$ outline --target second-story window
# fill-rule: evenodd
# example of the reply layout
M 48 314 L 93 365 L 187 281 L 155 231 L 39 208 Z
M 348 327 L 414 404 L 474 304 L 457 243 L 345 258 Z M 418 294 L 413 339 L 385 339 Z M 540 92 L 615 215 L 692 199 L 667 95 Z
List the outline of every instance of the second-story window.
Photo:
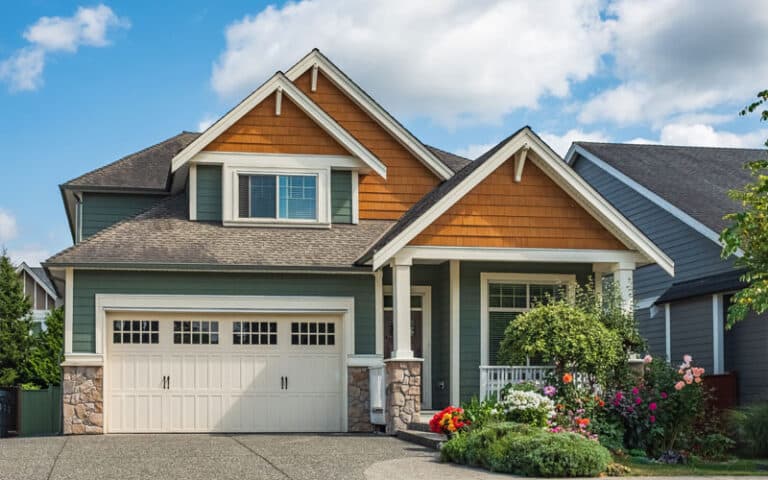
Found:
M 256 175 L 239 175 L 239 218 L 287 219 L 287 220 L 317 221 L 318 217 L 318 188 L 316 175 L 281 175 L 260 174 Z

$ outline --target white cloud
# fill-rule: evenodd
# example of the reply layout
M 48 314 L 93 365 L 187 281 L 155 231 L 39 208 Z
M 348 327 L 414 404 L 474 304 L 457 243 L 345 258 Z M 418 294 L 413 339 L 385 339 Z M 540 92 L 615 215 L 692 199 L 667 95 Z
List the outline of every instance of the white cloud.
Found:
M 94 7 L 79 7 L 72 17 L 43 17 L 27 28 L 23 35 L 29 45 L 20 49 L 9 58 L 0 63 L 0 79 L 8 82 L 10 91 L 28 91 L 38 89 L 43 83 L 42 75 L 44 70 L 46 55 L 55 52 L 76 52 L 80 46 L 103 47 L 109 45 L 107 34 L 110 29 L 131 27 L 127 19 L 118 17 L 108 6 L 101 4 Z
M 547 144 L 560 155 L 564 157 L 573 142 L 577 141 L 596 142 L 606 142 L 610 141 L 609 137 L 600 131 L 588 132 L 578 129 L 572 129 L 560 135 L 543 131 L 540 135 Z
M 34 246 L 23 246 L 17 249 L 15 248 L 9 248 L 7 252 L 11 261 L 14 265 L 18 265 L 23 262 L 32 267 L 39 266 L 41 262 L 52 256 L 48 250 Z
M 18 233 L 18 229 L 16 219 L 13 215 L 5 211 L 0 209 L 0 242 L 5 242 L 10 240 L 16 237 Z
M 227 27 L 225 49 L 213 66 L 211 81 L 214 90 L 222 96 L 242 96 L 260 84 L 276 70 L 286 69 L 314 47 L 318 47 L 365 89 L 397 115 L 428 117 L 443 125 L 498 122 L 504 115 L 518 108 L 536 108 L 541 97 L 568 97 L 572 83 L 584 80 L 597 71 L 601 56 L 609 49 L 609 33 L 600 15 L 601 0 L 514 2 L 491 0 L 470 3 L 457 0 L 422 2 L 403 0 L 364 2 L 352 0 L 307 0 L 278 7 L 270 6 L 253 16 L 247 16 Z
M 768 75 L 768 42 L 761 41 L 768 26 L 768 11 L 761 0 L 735 0 L 727 2 L 703 2 L 695 0 L 651 0 L 644 2 L 618 0 L 608 7 L 608 24 L 612 32 L 615 75 L 622 81 L 618 86 L 599 93 L 585 104 L 579 119 L 584 122 L 611 121 L 626 125 L 650 122 L 659 128 L 675 115 L 704 112 L 737 102 L 739 106 L 764 86 L 763 81 Z
M 197 132 L 202 132 L 206 130 L 219 118 L 215 117 L 206 115 L 203 119 L 198 122 L 197 127 Z
M 768 129 L 740 134 L 724 131 L 719 131 L 710 125 L 700 124 L 687 124 L 677 123 L 667 125 L 662 128 L 660 135 L 660 143 L 670 145 L 685 145 L 719 147 L 756 148 L 761 148 L 768 137 Z
M 473 160 L 477 158 L 484 153 L 489 150 L 497 144 L 495 143 L 489 143 L 487 144 L 471 144 L 459 149 L 454 152 L 457 155 Z

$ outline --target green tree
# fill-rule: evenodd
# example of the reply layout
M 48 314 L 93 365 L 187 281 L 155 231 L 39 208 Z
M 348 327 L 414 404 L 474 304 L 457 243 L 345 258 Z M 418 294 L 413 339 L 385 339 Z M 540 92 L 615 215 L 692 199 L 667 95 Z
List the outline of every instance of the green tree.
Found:
M 64 319 L 64 309 L 60 307 L 49 312 L 46 318 L 46 329 L 34 335 L 33 340 L 33 347 L 30 352 L 29 365 L 32 381 L 40 387 L 60 384 L 61 376 L 61 369 L 60 365 L 63 357 Z
M 31 342 L 30 332 L 32 327 L 32 323 L 30 315 L 31 307 L 29 300 L 24 294 L 22 283 L 5 250 L 0 257 L 0 385 L 11 385 L 28 382 L 30 377 L 27 361 L 29 357 Z
M 748 162 L 745 166 L 754 180 L 740 189 L 731 190 L 728 195 L 742 206 L 742 210 L 725 216 L 731 224 L 722 231 L 720 238 L 723 245 L 722 255 L 726 259 L 740 250 L 744 254 L 736 259 L 736 265 L 745 269 L 742 279 L 748 286 L 735 294 L 729 307 L 727 325 L 729 329 L 738 321 L 743 320 L 751 310 L 760 315 L 768 310 L 768 158 Z M 757 100 L 743 109 L 739 114 L 746 115 L 761 110 L 760 121 L 768 121 L 768 109 L 764 109 L 768 102 L 768 89 L 757 94 Z

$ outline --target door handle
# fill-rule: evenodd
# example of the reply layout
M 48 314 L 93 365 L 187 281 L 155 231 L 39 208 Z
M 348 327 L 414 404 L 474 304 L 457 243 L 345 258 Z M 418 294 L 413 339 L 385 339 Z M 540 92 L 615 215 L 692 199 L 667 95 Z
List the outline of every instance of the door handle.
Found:
M 170 376 L 167 376 L 167 389 L 170 389 Z
M 167 376 L 163 376 L 163 384 L 162 388 L 165 389 L 166 389 L 166 386 Z
M 281 376 L 281 389 L 282 391 L 285 387 L 285 377 L 283 376 Z
M 286 375 L 285 380 L 285 389 L 288 390 L 288 378 Z

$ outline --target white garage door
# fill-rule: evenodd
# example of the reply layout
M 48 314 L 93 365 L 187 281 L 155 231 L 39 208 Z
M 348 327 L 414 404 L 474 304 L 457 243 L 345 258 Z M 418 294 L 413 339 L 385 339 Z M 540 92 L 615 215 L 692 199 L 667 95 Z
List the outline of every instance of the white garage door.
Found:
M 222 315 L 159 314 L 128 312 L 108 315 L 108 361 L 105 376 L 106 400 L 105 411 L 109 433 L 157 432 L 337 432 L 341 430 L 342 403 L 341 382 L 342 365 L 340 319 L 334 316 Z

